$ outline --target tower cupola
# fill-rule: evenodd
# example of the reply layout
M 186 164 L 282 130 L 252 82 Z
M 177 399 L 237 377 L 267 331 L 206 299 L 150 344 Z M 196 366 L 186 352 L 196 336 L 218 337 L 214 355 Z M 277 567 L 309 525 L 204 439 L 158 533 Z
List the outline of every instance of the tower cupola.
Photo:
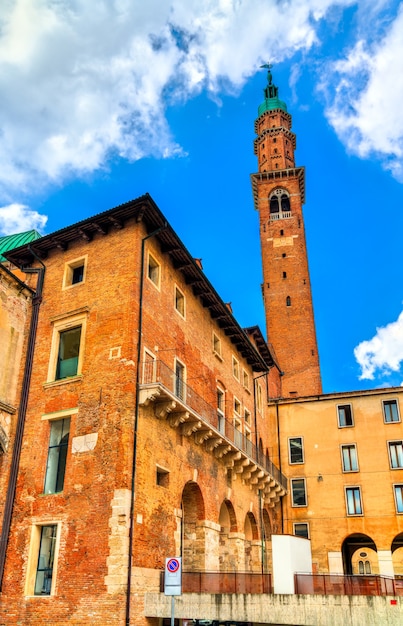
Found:
M 271 71 L 272 64 L 266 64 L 260 67 L 268 69 L 267 78 L 267 85 L 264 89 L 264 93 L 265 97 L 264 101 L 258 108 L 258 116 L 262 115 L 265 111 L 271 111 L 277 109 L 281 109 L 287 113 L 287 108 L 286 103 L 279 99 L 278 94 L 278 87 L 273 84 Z

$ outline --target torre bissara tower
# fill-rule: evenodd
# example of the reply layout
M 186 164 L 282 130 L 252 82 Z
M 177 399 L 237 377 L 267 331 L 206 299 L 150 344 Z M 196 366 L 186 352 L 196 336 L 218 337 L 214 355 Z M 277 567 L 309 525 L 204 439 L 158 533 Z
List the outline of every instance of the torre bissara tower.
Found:
M 302 206 L 305 200 L 305 168 L 295 166 L 294 152 L 296 147 L 296 136 L 291 130 L 291 116 L 287 111 L 287 106 L 278 96 L 278 87 L 273 84 L 270 65 L 266 65 L 268 70 L 267 79 L 268 83 L 264 90 L 264 100 L 258 109 L 258 117 L 255 123 L 256 138 L 254 146 L 258 161 L 258 172 L 251 175 L 255 207 L 259 211 L 261 247 L 263 271 L 263 293 L 268 341 L 273 348 L 282 372 L 282 397 L 291 397 L 322 394 L 321 381 L 310 281 Z

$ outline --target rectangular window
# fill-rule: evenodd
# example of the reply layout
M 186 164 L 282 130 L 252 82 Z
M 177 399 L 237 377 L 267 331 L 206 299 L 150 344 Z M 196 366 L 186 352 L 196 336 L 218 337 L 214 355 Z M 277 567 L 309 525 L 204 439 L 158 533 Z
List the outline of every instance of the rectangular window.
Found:
M 251 414 L 249 410 L 245 408 L 244 411 L 244 419 L 245 423 L 250 425 L 251 423 Z
M 40 529 L 40 538 L 39 549 L 34 591 L 34 595 L 50 595 L 52 588 L 52 581 L 54 566 L 55 552 L 57 533 L 57 524 L 46 526 L 42 526 Z
M 222 356 L 221 340 L 220 339 L 214 332 L 213 334 L 213 351 L 215 355 L 221 358 Z
M 401 484 L 396 484 L 398 485 L 394 485 L 394 492 L 396 508 L 397 513 L 403 513 L 403 485 Z
M 180 400 L 185 401 L 186 390 L 185 381 L 185 367 L 180 361 L 176 360 L 175 363 L 175 394 Z
M 349 444 L 347 445 L 342 445 L 341 448 L 342 460 L 342 464 L 343 472 L 351 472 L 358 471 L 358 461 L 356 445 L 354 444 Z
M 61 492 L 63 489 L 70 428 L 70 417 L 65 419 L 57 420 L 50 422 L 50 438 L 46 471 L 44 491 L 45 494 L 52 494 Z
M 158 486 L 167 487 L 169 486 L 169 471 L 157 465 L 156 470 L 156 483 Z
M 390 462 L 390 466 L 392 469 L 403 468 L 403 441 L 399 440 L 397 441 L 393 441 L 388 443 L 389 451 Z
M 239 368 L 239 363 L 237 359 L 233 356 L 232 357 L 232 369 L 234 377 L 238 380 L 239 380 L 240 375 Z
M 247 390 L 249 390 L 249 375 L 244 369 L 243 371 L 243 387 Z
M 293 437 L 289 439 L 289 464 L 299 464 L 304 463 L 303 444 L 302 437 Z
M 233 425 L 234 423 L 234 442 L 238 448 L 242 449 L 243 440 L 242 429 L 242 425 L 241 421 L 238 417 L 234 416 Z
M 385 423 L 400 422 L 400 418 L 397 400 L 386 400 L 382 402 L 383 408 L 384 419 Z
M 240 401 L 236 398 L 234 398 L 234 413 L 238 416 L 240 416 L 241 412 L 241 405 Z
M 309 524 L 307 523 L 294 523 L 293 526 L 293 534 L 296 536 L 302 537 L 308 539 L 309 539 Z
M 151 383 L 156 382 L 156 365 L 157 365 L 155 356 L 148 350 L 146 348 L 144 351 L 143 374 L 143 384 Z
M 307 506 L 306 489 L 305 478 L 295 478 L 291 480 L 291 489 L 292 507 L 303 507 Z
M 185 297 L 183 293 L 176 287 L 175 288 L 175 308 L 178 313 L 183 317 L 185 317 Z
M 78 365 L 80 349 L 81 331 L 81 326 L 62 331 L 59 334 L 59 344 L 57 360 L 56 374 L 55 378 L 58 380 L 78 375 Z
M 260 413 L 262 410 L 263 405 L 262 396 L 262 388 L 260 384 L 257 384 L 256 393 L 256 401 L 257 409 Z
M 360 487 L 346 487 L 345 489 L 346 499 L 346 503 L 347 515 L 362 515 L 363 511 L 362 506 L 361 496 L 361 492 Z
M 159 288 L 160 284 L 160 265 L 150 253 L 148 256 L 147 272 L 147 276 L 150 280 L 152 282 Z
M 338 421 L 339 427 L 350 427 L 354 425 L 353 420 L 352 407 L 349 403 L 345 405 L 338 405 L 337 407 L 338 417 Z
M 218 429 L 220 433 L 225 434 L 225 395 L 223 390 L 217 387 L 217 407 L 218 425 Z
M 73 286 L 84 282 L 86 276 L 87 254 L 85 256 L 75 259 L 65 264 L 63 279 L 63 289 L 67 289 Z

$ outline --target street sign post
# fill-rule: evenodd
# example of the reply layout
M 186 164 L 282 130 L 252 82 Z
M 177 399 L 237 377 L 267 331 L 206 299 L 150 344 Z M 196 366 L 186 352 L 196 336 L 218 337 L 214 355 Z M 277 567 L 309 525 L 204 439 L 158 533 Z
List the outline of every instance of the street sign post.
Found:
M 175 596 L 181 595 L 182 591 L 182 562 L 181 557 L 167 557 L 165 563 L 164 592 L 165 595 L 171 596 L 171 626 L 174 626 L 175 600 Z

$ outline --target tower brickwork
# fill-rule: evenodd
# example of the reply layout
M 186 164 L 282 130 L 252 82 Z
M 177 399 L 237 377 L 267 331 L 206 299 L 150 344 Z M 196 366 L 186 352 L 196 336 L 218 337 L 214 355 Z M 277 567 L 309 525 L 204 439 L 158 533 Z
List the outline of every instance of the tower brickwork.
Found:
M 263 273 L 263 293 L 268 340 L 272 346 L 283 373 L 282 382 L 282 397 L 314 395 L 321 393 L 321 380 L 310 282 L 302 205 L 305 199 L 305 168 L 295 166 L 294 152 L 296 147 L 296 136 L 291 130 L 291 117 L 284 102 L 278 98 L 278 89 L 272 82 L 272 77 L 269 66 L 268 83 L 264 91 L 266 97 L 258 110 L 258 117 L 255 123 L 256 138 L 254 145 L 258 161 L 258 172 L 251 175 L 255 205 L 260 217 L 260 230 Z

